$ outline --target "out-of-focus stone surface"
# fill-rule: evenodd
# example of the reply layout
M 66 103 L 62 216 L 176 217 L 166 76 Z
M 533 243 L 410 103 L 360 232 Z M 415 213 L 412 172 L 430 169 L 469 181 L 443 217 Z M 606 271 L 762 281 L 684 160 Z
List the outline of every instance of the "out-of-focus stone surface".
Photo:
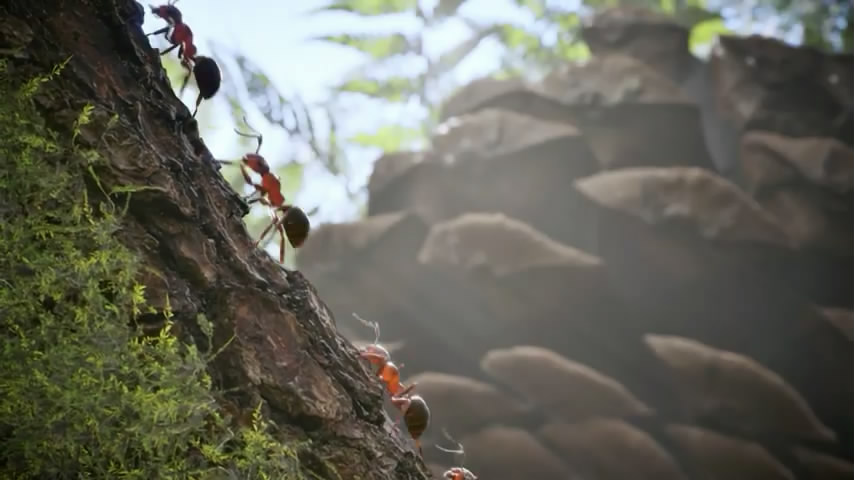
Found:
M 487 79 L 472 82 L 443 103 L 441 124 L 425 152 L 385 154 L 377 163 L 369 186 L 369 217 L 345 228 L 317 228 L 317 243 L 298 260 L 346 330 L 365 342 L 373 332 L 348 318 L 352 310 L 379 322 L 404 375 L 431 405 L 434 422 L 423 437 L 425 459 L 439 472 L 463 461 L 430 445 L 454 446 L 441 433 L 446 428 L 467 449 L 466 466 L 483 479 L 802 479 L 849 478 L 854 452 L 854 186 L 851 148 L 852 57 L 828 55 L 760 39 L 723 39 L 718 53 L 705 63 L 687 53 L 687 28 L 666 18 L 621 7 L 600 13 L 583 31 L 594 56 L 587 64 L 556 67 L 541 83 Z

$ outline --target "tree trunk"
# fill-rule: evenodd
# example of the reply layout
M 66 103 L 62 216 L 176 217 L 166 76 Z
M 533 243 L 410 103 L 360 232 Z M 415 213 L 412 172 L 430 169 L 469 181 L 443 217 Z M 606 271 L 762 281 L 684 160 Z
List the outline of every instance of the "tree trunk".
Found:
M 304 470 L 324 479 L 425 479 L 424 470 L 410 441 L 401 434 L 393 434 L 383 409 L 380 385 L 358 361 L 355 348 L 337 333 L 332 315 L 309 282 L 298 272 L 285 270 L 252 244 L 241 218 L 249 210 L 220 174 L 188 110 L 173 93 L 157 54 L 138 25 L 130 21 L 139 5 L 130 0 L 6 0 L 0 8 L 0 53 L 9 63 L 7 73 L 23 82 L 70 59 L 46 95 L 38 96 L 38 105 L 53 130 L 69 135 L 83 106 L 92 104 L 91 122 L 82 127 L 77 142 L 98 151 L 107 163 L 96 171 L 101 185 L 89 185 L 90 199 L 121 186 L 134 186 L 118 238 L 141 259 L 147 303 L 159 311 L 170 309 L 179 338 L 207 349 L 197 318 L 203 314 L 215 328 L 211 349 L 223 348 L 209 366 L 215 389 L 224 391 L 224 407 L 245 414 L 261 404 L 263 415 L 277 424 L 276 437 L 287 444 L 308 440 L 312 447 L 297 452 Z M 137 319 L 154 333 L 163 325 L 162 315 L 147 313 Z

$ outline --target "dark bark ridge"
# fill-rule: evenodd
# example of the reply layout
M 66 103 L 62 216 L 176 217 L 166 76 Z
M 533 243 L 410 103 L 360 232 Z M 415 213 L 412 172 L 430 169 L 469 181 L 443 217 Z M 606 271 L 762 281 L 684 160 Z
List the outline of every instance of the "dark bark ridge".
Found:
M 219 173 L 187 109 L 174 95 L 158 59 L 140 28 L 128 20 L 137 13 L 137 3 L 128 0 L 52 1 L 11 0 L 0 7 L 0 47 L 11 54 L 12 73 L 26 77 L 48 70 L 70 57 L 58 80 L 58 95 L 43 95 L 38 101 L 55 129 L 67 131 L 84 105 L 93 104 L 92 122 L 81 130 L 80 142 L 98 150 L 109 163 L 98 175 L 103 187 L 134 186 L 121 240 L 139 254 L 147 273 L 143 279 L 150 305 L 158 309 L 170 306 L 179 335 L 188 340 L 201 340 L 195 318 L 202 313 L 214 324 L 214 349 L 231 339 L 231 343 L 215 358 L 210 371 L 217 387 L 227 391 L 226 398 L 244 413 L 261 403 L 264 415 L 277 423 L 283 441 L 311 441 L 309 449 L 299 452 L 304 467 L 321 478 L 416 479 L 426 478 L 412 447 L 403 436 L 390 435 L 382 405 L 380 385 L 357 360 L 355 348 L 337 333 L 331 313 L 302 274 L 284 270 L 263 252 L 255 249 L 240 219 L 248 209 Z M 154 316 L 149 319 L 154 330 L 158 327 Z

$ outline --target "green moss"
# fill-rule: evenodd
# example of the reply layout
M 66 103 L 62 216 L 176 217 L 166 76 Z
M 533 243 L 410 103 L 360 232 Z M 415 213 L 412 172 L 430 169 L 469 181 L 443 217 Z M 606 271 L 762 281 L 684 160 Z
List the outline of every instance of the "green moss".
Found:
M 272 439 L 258 415 L 251 427 L 233 429 L 220 417 L 203 356 L 192 346 L 184 345 L 169 334 L 168 327 L 157 337 L 145 337 L 132 327 L 134 317 L 146 310 L 143 286 L 136 283 L 137 258 L 116 239 L 122 211 L 107 200 L 93 209 L 86 193 L 86 180 L 98 155 L 74 145 L 75 133 L 90 118 L 91 107 L 85 108 L 69 134 L 63 136 L 48 129 L 31 98 L 52 75 L 16 85 L 0 61 L 0 471 L 9 472 L 3 478 L 128 478 L 151 479 L 186 478 L 302 478 L 294 452 Z

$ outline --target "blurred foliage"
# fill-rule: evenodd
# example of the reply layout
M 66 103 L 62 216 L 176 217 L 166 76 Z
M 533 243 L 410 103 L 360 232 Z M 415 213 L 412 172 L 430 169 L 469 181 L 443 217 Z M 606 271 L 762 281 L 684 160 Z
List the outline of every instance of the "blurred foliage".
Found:
M 516 76 L 539 77 L 560 63 L 586 60 L 591 53 L 579 35 L 583 20 L 596 10 L 619 5 L 639 6 L 668 15 L 691 30 L 690 47 L 698 56 L 707 51 L 719 34 L 751 34 L 760 20 L 765 25 L 773 18 L 775 32 L 763 30 L 762 34 L 783 37 L 802 30 L 805 43 L 836 51 L 851 51 L 854 38 L 851 1 L 841 0 L 754 0 L 747 2 L 732 0 L 586 0 L 580 6 L 557 0 L 513 0 L 520 10 L 518 22 L 486 23 L 465 13 L 467 0 L 441 0 L 428 12 L 415 0 L 338 0 L 308 12 L 310 16 L 332 13 L 351 15 L 355 31 L 328 32 L 311 40 L 361 52 L 365 62 L 330 88 L 329 97 L 320 102 L 307 103 L 297 94 L 284 92 L 273 83 L 262 69 L 242 54 L 217 47 L 214 56 L 221 65 L 234 64 L 224 72 L 223 94 L 229 104 L 235 128 L 240 125 L 239 119 L 250 109 L 265 119 L 267 132 L 272 127 L 286 134 L 289 142 L 285 161 L 267 160 L 282 179 L 286 196 L 292 201 L 300 192 L 307 168 L 321 171 L 344 191 L 342 197 L 352 204 L 365 206 L 365 184 L 360 178 L 354 186 L 353 171 L 356 156 L 375 158 L 381 153 L 423 147 L 437 122 L 437 105 L 460 85 L 454 76 L 458 66 L 486 41 L 503 50 L 500 67 L 491 75 L 504 78 Z M 439 54 L 428 53 L 424 48 L 429 36 L 449 22 L 462 23 L 469 31 L 467 39 Z M 413 18 L 420 26 L 413 31 L 364 34 L 375 23 L 392 16 Z M 357 121 L 356 131 L 350 131 L 338 123 L 354 123 L 363 109 L 398 112 L 396 117 L 376 125 Z M 269 214 L 259 207 L 246 219 L 251 235 L 257 236 L 269 220 Z M 250 193 L 236 167 L 223 167 L 224 174 L 238 190 Z M 300 205 L 312 215 L 325 205 Z M 179 72 L 178 62 L 168 61 L 167 70 Z M 173 75 L 173 85 L 178 85 L 180 73 Z M 277 249 L 267 242 L 270 251 Z M 292 265 L 291 251 L 287 263 Z
M 213 326 L 201 315 L 196 322 L 208 338 L 208 354 L 202 354 L 194 345 L 181 343 L 170 333 L 171 313 L 167 305 L 161 312 L 146 305 L 144 286 L 137 283 L 142 265 L 117 237 L 128 199 L 138 187 L 122 186 L 103 193 L 104 201 L 95 201 L 87 196 L 87 185 L 101 186 L 95 173 L 103 161 L 98 154 L 75 143 L 81 127 L 91 122 L 94 108 L 86 105 L 74 125 L 72 135 L 61 135 L 49 129 L 33 98 L 60 71 L 22 83 L 11 77 L 0 60 L 0 154 L 4 160 L 0 172 L 0 330 L 4 338 L 0 346 L 0 469 L 7 475 L 2 478 L 33 479 L 123 478 L 128 479 L 177 478 L 303 478 L 296 452 L 272 437 L 258 411 L 246 426 L 232 426 L 218 405 L 219 395 L 205 369 L 215 353 L 211 343 Z M 146 336 L 137 323 L 144 316 L 164 324 L 160 331 Z

